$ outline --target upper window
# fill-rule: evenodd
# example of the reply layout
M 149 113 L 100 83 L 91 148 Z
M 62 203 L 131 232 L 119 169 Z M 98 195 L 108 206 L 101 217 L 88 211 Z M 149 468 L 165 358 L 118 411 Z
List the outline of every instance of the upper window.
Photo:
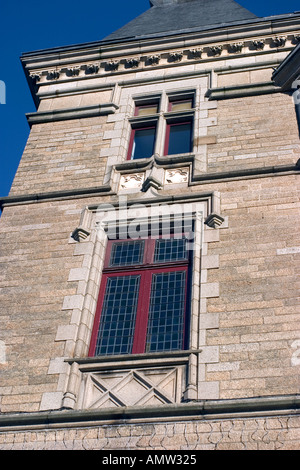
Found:
M 169 102 L 169 109 L 167 110 L 175 112 L 176 111 L 181 111 L 188 110 L 193 108 L 193 99 L 191 98 L 188 98 L 184 99 L 170 99 Z
M 109 241 L 103 274 L 90 350 L 92 356 L 142 353 L 168 351 L 185 349 L 188 318 L 187 311 L 187 300 L 189 261 L 189 252 L 187 248 L 187 239 L 180 237 L 163 238 L 139 240 L 123 240 Z
M 188 153 L 192 152 L 193 148 L 193 124 L 194 116 L 193 112 L 194 104 L 194 97 L 193 93 L 180 94 L 182 95 L 169 96 L 166 105 L 166 109 L 162 109 L 158 99 L 144 102 L 143 100 L 137 101 L 135 105 L 134 116 L 131 120 L 131 126 L 132 126 L 127 158 L 132 160 L 151 157 L 155 153 L 169 155 Z M 159 113 L 165 119 L 159 120 Z M 164 139 L 161 138 L 164 134 Z

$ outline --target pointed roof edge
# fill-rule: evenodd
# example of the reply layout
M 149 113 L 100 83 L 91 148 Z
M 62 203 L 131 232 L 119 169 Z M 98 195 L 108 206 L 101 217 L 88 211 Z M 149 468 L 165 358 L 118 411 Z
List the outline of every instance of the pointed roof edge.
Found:
M 214 0 L 213 2 L 209 0 L 150 0 L 150 8 L 120 28 L 116 30 L 104 38 L 104 40 L 116 39 L 119 40 L 125 38 L 132 37 L 137 38 L 152 35 L 174 33 L 191 29 L 195 29 L 200 31 L 208 26 L 223 25 L 243 20 L 250 20 L 258 17 L 234 0 Z
M 33 51 L 23 52 L 20 57 L 21 61 L 38 55 L 55 54 L 66 52 L 78 51 L 87 48 L 99 48 L 102 46 L 108 46 L 114 44 L 121 44 L 126 42 L 174 36 L 181 34 L 185 34 L 210 31 L 227 27 L 250 24 L 269 23 L 271 26 L 274 21 L 286 20 L 294 18 L 300 20 L 300 11 L 297 12 L 263 17 L 259 17 L 249 20 L 238 21 L 227 24 L 210 25 L 204 29 L 204 27 L 200 32 L 197 28 L 181 30 L 176 32 L 172 31 L 168 33 L 152 34 L 146 35 L 139 37 L 128 37 L 121 39 L 107 39 L 107 37 L 99 40 L 82 43 L 77 43 L 69 45 L 57 46 L 51 48 L 39 49 Z

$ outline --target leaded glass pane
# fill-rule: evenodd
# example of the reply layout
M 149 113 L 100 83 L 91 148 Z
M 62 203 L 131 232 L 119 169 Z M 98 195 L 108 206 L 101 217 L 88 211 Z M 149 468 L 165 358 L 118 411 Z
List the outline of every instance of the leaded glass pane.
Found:
M 134 329 L 136 318 L 140 280 L 140 276 L 136 275 L 124 276 L 108 277 L 101 315 L 95 355 L 105 355 L 128 354 L 132 352 Z
M 186 271 L 174 271 L 154 274 L 152 278 L 152 284 L 150 298 L 150 305 L 146 344 L 146 352 L 154 352 L 183 349 L 183 326 L 184 324 Z
M 110 267 L 129 266 L 137 265 L 142 264 L 143 260 L 144 248 L 144 241 L 141 240 L 137 241 L 128 241 L 113 243 L 111 253 L 109 264 Z
M 169 239 L 160 239 L 156 240 L 155 247 L 154 258 L 154 262 L 161 262 L 176 261 L 187 260 L 188 255 L 186 244 L 187 242 L 185 238 L 171 238 Z

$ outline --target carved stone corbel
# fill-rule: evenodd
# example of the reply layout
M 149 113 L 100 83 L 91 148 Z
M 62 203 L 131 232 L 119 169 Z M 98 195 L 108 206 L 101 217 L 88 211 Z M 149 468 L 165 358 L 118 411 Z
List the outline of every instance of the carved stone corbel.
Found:
M 80 223 L 78 227 L 72 232 L 71 236 L 75 241 L 80 242 L 84 241 L 90 235 L 91 231 L 91 222 L 92 214 L 90 210 L 86 207 L 87 208 L 84 208 L 81 214 Z
M 35 74 L 31 74 L 30 77 L 35 84 L 41 80 L 41 73 L 33 73 Z
M 170 53 L 168 58 L 170 62 L 180 62 L 182 60 L 183 56 L 183 52 L 179 51 L 175 52 L 172 52 Z
M 214 191 L 212 196 L 211 203 L 210 213 L 206 218 L 204 222 L 206 225 L 212 228 L 216 228 L 220 227 L 225 220 L 220 214 L 221 201 L 220 200 L 220 194 L 218 191 Z
M 70 68 L 65 69 L 66 75 L 71 77 L 74 76 L 78 76 L 80 71 L 80 67 L 70 67 Z M 62 70 L 63 72 L 63 69 Z
M 57 80 L 60 76 L 60 72 L 55 70 L 52 70 L 47 72 L 47 77 L 46 75 L 47 80 Z
M 300 32 L 299 34 L 295 34 L 294 37 L 294 41 L 295 43 L 299 43 L 300 41 Z
M 146 58 L 146 65 L 155 65 L 159 64 L 160 59 L 161 59 L 160 55 L 151 55 Z
M 204 48 L 198 48 L 196 49 L 191 49 L 188 51 L 189 57 L 193 59 L 197 59 L 202 57 L 203 49 Z
M 110 71 L 114 71 L 118 70 L 119 64 L 120 66 L 120 61 L 115 60 L 117 61 L 111 60 L 113 61 L 106 62 L 105 67 L 106 70 Z
M 217 46 L 213 46 L 209 47 L 209 49 L 210 53 L 214 56 L 220 56 L 222 52 L 223 48 L 223 46 L 221 45 Z
M 252 44 L 255 50 L 263 50 L 265 46 L 265 40 L 256 40 L 252 42 Z
M 94 74 L 98 73 L 99 69 L 99 65 L 95 64 L 90 64 L 86 66 L 85 70 L 85 74 L 89 75 L 90 74 Z
M 125 59 L 125 66 L 129 68 L 134 68 L 138 67 L 140 62 L 140 58 L 132 58 L 128 59 Z
M 216 213 L 212 213 L 205 219 L 204 223 L 210 227 L 213 228 L 217 228 L 221 226 L 225 219 L 220 215 Z
M 271 45 L 274 47 L 284 47 L 286 43 L 287 38 L 286 36 L 282 36 L 282 37 L 277 36 L 273 38 L 272 37 L 272 41 Z
M 241 52 L 244 45 L 244 43 L 242 42 L 238 43 L 229 44 L 227 47 L 228 47 L 228 52 L 231 53 L 239 53 Z

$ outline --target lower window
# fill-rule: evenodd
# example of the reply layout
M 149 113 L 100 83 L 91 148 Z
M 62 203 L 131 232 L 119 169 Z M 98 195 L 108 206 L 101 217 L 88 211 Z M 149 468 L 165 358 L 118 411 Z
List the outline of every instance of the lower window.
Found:
M 188 153 L 192 151 L 192 122 L 180 122 L 178 123 L 168 124 L 167 127 L 164 155 L 170 155 L 184 153 Z
M 187 250 L 186 239 L 172 237 L 167 239 L 125 240 L 112 241 L 108 242 L 108 249 L 103 273 L 90 350 L 90 356 L 129 354 L 169 351 L 185 349 L 187 340 L 187 330 L 188 316 L 187 301 L 189 266 L 189 251 Z

